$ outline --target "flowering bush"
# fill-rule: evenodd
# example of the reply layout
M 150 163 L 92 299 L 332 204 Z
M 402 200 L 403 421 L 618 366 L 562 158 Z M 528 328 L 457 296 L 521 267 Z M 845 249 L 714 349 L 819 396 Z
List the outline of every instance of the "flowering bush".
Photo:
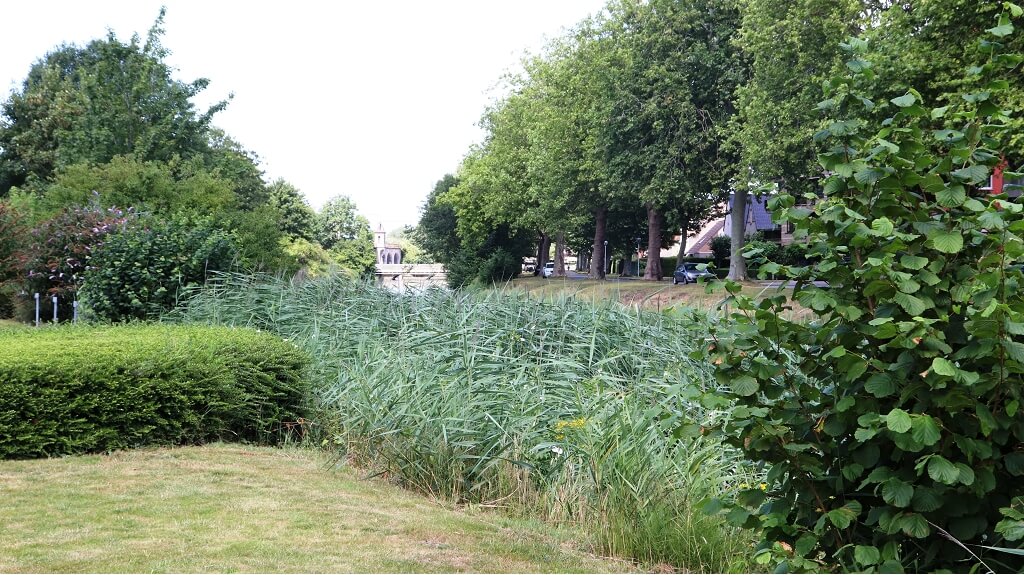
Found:
M 21 246 L 16 255 L 21 273 L 19 284 L 25 294 L 39 293 L 43 296 L 58 296 L 60 303 L 60 315 L 62 319 L 70 316 L 71 303 L 76 297 L 90 257 L 108 235 L 122 227 L 131 211 L 114 208 L 104 209 L 96 207 L 77 207 L 63 210 L 52 218 L 43 222 L 29 231 L 26 238 L 28 244 Z

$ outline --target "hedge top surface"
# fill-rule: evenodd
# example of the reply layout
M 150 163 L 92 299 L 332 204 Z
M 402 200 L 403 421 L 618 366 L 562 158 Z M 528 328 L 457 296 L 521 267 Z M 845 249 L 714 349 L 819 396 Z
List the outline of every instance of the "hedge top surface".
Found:
M 287 423 L 300 420 L 305 399 L 304 371 L 309 359 L 303 350 L 268 333 L 229 327 L 132 324 L 111 326 L 63 326 L 0 332 L 0 458 L 20 458 L 103 451 L 152 444 L 196 443 L 217 439 L 276 441 Z

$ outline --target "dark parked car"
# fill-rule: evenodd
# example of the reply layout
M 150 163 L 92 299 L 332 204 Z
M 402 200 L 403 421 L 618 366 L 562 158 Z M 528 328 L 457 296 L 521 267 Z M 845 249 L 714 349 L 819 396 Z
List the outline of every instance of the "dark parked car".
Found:
M 716 278 L 715 274 L 709 271 L 698 269 L 701 264 L 693 263 L 684 263 L 675 270 L 673 277 L 673 284 L 697 282 L 701 278 L 706 278 L 706 280 L 711 280 Z

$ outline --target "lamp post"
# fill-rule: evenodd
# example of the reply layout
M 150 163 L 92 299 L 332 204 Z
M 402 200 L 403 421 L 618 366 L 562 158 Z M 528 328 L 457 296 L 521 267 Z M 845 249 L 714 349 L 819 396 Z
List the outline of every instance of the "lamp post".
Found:
M 636 240 L 637 246 L 637 277 L 640 277 L 640 263 L 641 257 L 640 246 L 641 238 L 637 236 Z
M 603 245 L 604 243 L 604 253 L 603 251 L 604 259 L 604 275 L 605 279 L 607 275 L 609 263 L 608 262 L 609 258 L 608 249 L 608 241 L 604 239 Z

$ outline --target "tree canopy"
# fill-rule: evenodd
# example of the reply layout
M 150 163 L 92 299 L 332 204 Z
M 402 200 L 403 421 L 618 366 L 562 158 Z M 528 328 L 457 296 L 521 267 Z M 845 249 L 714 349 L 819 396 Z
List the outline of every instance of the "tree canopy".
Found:
M 296 187 L 283 180 L 267 184 L 257 155 L 213 125 L 214 116 L 229 103 L 223 100 L 202 111 L 192 101 L 209 85 L 205 78 L 182 82 L 165 60 L 169 51 L 162 45 L 164 10 L 147 33 L 123 42 L 111 32 L 82 46 L 60 45 L 31 66 L 24 81 L 0 105 L 0 215 L 19 214 L 19 226 L 6 225 L 0 265 L 0 311 L 9 309 L 11 299 L 23 298 L 27 290 L 58 291 L 66 298 L 73 298 L 90 267 L 86 260 L 99 254 L 106 235 L 93 233 L 87 223 L 103 221 L 107 213 L 124 211 L 140 215 L 146 229 L 173 229 L 181 238 L 222 237 L 233 246 L 216 258 L 177 253 L 156 253 L 162 249 L 171 250 L 172 242 L 139 242 L 150 232 L 133 228 L 135 220 L 128 217 L 109 242 L 130 250 L 143 245 L 146 256 L 132 262 L 151 270 L 166 269 L 169 261 L 193 256 L 207 262 L 203 274 L 221 267 L 293 272 L 300 268 L 340 266 L 362 275 L 373 265 L 374 255 L 367 225 L 346 236 L 344 246 L 331 234 L 329 251 L 316 242 L 317 222 L 338 219 L 326 213 L 319 221 Z M 138 312 L 164 308 L 169 294 L 160 292 L 164 300 L 143 301 L 104 309 Z M 119 274 L 94 271 L 108 284 Z M 64 244 L 54 240 L 39 244 L 40 237 L 69 238 Z M 55 262 L 75 262 L 66 274 Z M 202 242 L 180 243 L 198 250 Z M 140 292 L 157 298 L 148 287 Z M 126 261 L 118 256 L 103 263 Z M 193 233 L 180 227 L 196 227 Z

